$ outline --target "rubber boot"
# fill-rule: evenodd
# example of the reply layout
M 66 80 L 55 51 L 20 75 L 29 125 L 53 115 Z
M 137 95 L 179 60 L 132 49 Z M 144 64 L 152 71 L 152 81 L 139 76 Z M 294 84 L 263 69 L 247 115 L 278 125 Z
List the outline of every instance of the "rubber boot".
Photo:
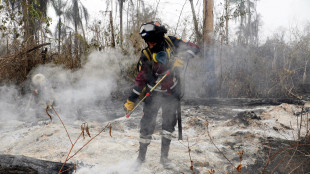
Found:
M 137 172 L 140 168 L 140 166 L 143 165 L 141 164 L 145 162 L 145 158 L 147 149 L 147 146 L 150 144 L 148 143 L 149 144 L 141 143 L 140 142 L 139 150 L 139 154 L 135 162 L 134 162 L 132 167 L 135 172 Z
M 146 151 L 147 151 L 147 147 L 149 144 L 150 143 L 145 144 L 147 143 L 140 143 L 139 150 L 139 154 L 137 160 L 138 161 L 142 163 L 145 161 Z
M 160 162 L 166 170 L 167 169 L 171 169 L 175 168 L 175 167 L 168 158 L 168 156 L 170 145 L 171 140 L 170 140 L 166 138 L 162 137 L 161 153 Z

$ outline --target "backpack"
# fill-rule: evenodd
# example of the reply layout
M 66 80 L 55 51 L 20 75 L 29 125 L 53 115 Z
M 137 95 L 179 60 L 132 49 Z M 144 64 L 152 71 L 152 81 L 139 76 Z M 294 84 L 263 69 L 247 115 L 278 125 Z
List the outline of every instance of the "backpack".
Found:
M 165 36 L 164 39 L 168 46 L 168 49 L 167 47 L 166 51 L 168 54 L 168 58 L 172 57 L 171 56 L 170 53 L 170 49 L 173 54 L 174 54 L 175 47 L 173 43 L 169 37 L 167 36 Z M 145 56 L 147 59 L 147 62 L 151 64 L 152 68 L 153 68 L 153 63 L 155 62 L 151 60 L 153 60 L 152 55 L 150 48 L 147 48 L 142 51 Z M 142 66 L 143 64 L 146 60 L 143 60 L 141 58 L 137 64 L 137 70 L 138 72 L 141 71 Z M 146 92 L 146 88 L 144 88 L 139 96 L 139 99 L 141 99 L 145 96 Z
M 173 43 L 169 37 L 167 36 L 165 36 L 164 39 L 168 46 L 168 49 L 167 47 L 166 51 L 168 54 L 168 58 L 172 57 L 171 56 L 170 53 L 170 49 L 173 55 L 174 53 L 175 47 Z M 153 56 L 151 52 L 150 48 L 145 48 L 147 49 L 142 50 L 143 53 L 146 57 L 148 62 L 152 62 L 153 58 Z M 141 71 L 142 66 L 144 62 L 145 61 L 140 59 L 138 62 L 137 66 L 137 70 L 138 72 Z

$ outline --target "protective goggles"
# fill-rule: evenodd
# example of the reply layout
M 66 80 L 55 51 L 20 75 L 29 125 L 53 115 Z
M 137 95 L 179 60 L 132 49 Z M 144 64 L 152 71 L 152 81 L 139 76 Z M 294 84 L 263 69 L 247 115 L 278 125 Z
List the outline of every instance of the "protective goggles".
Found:
M 156 31 L 154 30 L 156 29 L 155 26 L 160 26 L 160 23 L 156 21 L 157 22 L 155 22 L 144 24 L 141 26 L 140 31 L 141 36 L 144 37 L 148 36 L 148 32 Z

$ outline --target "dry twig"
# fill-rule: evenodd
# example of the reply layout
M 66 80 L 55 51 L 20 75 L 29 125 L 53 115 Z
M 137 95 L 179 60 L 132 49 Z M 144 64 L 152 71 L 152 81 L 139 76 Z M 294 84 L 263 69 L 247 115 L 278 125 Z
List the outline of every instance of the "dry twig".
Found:
M 66 131 L 68 137 L 71 143 L 71 145 L 73 145 L 72 141 L 66 127 L 65 126 L 62 120 L 52 105 L 52 108 L 61 122 L 63 126 Z
M 61 168 L 58 173 L 59 174 L 63 173 L 65 171 L 62 171 L 62 170 L 66 163 L 68 161 L 72 158 L 79 152 L 90 142 L 104 131 L 108 128 L 110 129 L 109 133 L 112 138 L 111 131 L 112 127 L 111 123 L 109 123 L 97 134 L 89 140 L 80 148 L 72 155 L 70 156 L 71 153 L 73 149 L 77 142 L 80 138 L 82 135 L 84 138 L 84 131 L 85 129 L 90 138 L 91 137 L 89 132 L 88 123 L 83 123 L 81 126 L 81 132 L 77 139 L 76 139 L 74 143 L 72 143 L 71 139 L 67 130 L 65 126 L 60 117 L 52 105 L 52 108 L 60 120 L 64 127 L 66 131 L 71 143 L 71 147 L 63 164 Z M 76 166 L 73 167 L 76 168 Z
M 213 140 L 209 132 L 208 127 L 208 122 L 206 125 L 207 129 L 207 133 L 211 142 L 216 148 L 218 151 L 219 152 L 221 153 L 226 160 L 230 163 L 232 167 L 236 169 L 238 171 L 237 167 L 234 166 L 234 165 L 226 156 L 217 146 L 213 141 Z
M 52 116 L 49 114 L 48 109 L 49 111 L 49 106 L 46 107 L 46 112 L 52 122 Z

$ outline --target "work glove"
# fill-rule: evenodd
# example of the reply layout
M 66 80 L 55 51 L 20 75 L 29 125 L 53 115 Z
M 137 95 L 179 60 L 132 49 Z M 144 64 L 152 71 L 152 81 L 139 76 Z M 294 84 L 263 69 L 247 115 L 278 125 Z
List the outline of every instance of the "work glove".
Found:
M 176 58 L 173 64 L 172 68 L 177 68 L 175 67 L 179 68 L 183 68 L 184 66 L 184 61 L 178 58 Z
M 128 99 L 127 98 L 127 102 L 124 104 L 124 108 L 126 112 L 126 114 L 133 110 L 134 106 L 135 103 L 131 101 Z

